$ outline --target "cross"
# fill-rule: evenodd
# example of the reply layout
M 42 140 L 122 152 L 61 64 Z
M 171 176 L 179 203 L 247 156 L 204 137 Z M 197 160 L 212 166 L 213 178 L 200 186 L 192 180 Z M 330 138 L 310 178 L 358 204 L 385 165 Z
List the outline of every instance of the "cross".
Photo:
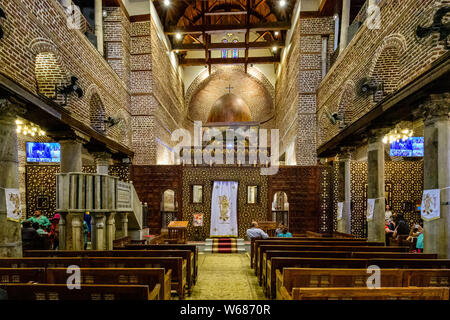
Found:
M 230 83 L 229 86 L 226 88 L 230 91 L 228 92 L 231 93 L 231 89 L 233 89 L 233 87 L 231 87 Z

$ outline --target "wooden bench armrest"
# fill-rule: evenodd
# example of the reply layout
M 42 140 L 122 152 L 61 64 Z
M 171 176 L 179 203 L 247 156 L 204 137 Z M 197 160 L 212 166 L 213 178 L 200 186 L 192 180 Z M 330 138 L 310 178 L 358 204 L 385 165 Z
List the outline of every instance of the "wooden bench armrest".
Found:
M 148 300 L 159 300 L 160 298 L 161 283 L 160 285 L 159 283 L 155 285 L 153 289 L 149 294 L 149 296 Z
M 287 290 L 286 287 L 282 286 L 279 291 L 280 293 L 280 300 L 292 300 L 292 297 Z
M 281 272 L 279 271 L 281 270 L 276 270 L 276 290 L 279 291 L 283 285 L 283 276 Z
M 171 298 L 171 291 L 172 273 L 172 269 L 169 269 L 166 273 L 164 277 L 164 286 L 165 290 L 164 291 L 166 295 L 166 296 L 162 298 L 165 300 L 170 300 Z

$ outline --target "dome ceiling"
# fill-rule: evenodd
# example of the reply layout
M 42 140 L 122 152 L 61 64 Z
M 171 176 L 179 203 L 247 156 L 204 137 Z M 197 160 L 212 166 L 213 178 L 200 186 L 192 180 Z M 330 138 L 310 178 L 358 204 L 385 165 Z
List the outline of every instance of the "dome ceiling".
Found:
M 247 122 L 251 121 L 251 114 L 250 110 L 248 106 L 242 99 L 231 93 L 227 93 L 218 99 L 213 105 L 209 113 L 207 122 Z

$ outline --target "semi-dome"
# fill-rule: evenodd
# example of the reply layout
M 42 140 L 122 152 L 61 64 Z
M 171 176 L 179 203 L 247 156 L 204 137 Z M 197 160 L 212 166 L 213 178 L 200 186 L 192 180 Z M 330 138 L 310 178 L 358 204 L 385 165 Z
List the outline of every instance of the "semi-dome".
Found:
M 247 122 L 252 121 L 251 113 L 249 107 L 244 101 L 244 100 L 231 93 L 229 93 L 222 96 L 217 100 L 214 103 L 210 110 L 208 118 L 208 122 Z

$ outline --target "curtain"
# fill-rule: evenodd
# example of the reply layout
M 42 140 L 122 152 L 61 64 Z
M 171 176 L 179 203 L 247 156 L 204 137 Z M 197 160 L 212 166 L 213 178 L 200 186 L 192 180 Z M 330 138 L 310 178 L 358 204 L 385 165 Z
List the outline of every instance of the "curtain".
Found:
M 211 226 L 210 233 L 211 237 L 238 237 L 237 218 L 237 200 L 238 182 L 230 181 L 215 181 L 213 187 L 211 205 Z

